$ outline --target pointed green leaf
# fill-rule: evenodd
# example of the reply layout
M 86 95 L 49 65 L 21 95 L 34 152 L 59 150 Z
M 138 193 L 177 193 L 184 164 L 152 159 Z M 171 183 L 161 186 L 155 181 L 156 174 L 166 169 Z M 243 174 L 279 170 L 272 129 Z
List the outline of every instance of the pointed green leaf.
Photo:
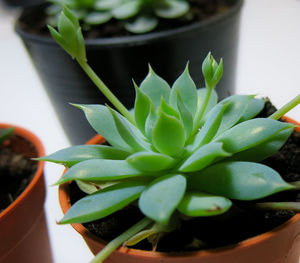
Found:
M 147 15 L 139 15 L 134 21 L 125 23 L 124 26 L 126 29 L 128 31 L 135 34 L 141 34 L 146 33 L 151 31 L 155 28 L 157 27 L 159 21 L 158 20 L 156 17 Z
M 147 76 L 143 81 L 140 86 L 141 91 L 142 91 L 147 95 L 148 95 L 154 104 L 156 108 L 160 106 L 162 96 L 166 102 L 167 100 L 168 102 L 170 93 L 170 88 L 167 82 L 157 75 L 149 65 L 149 72 Z
M 182 16 L 188 12 L 189 10 L 189 4 L 187 1 L 173 0 L 165 0 L 164 3 L 165 4 L 154 9 L 155 14 L 161 18 L 170 19 L 176 18 Z
M 145 188 L 146 184 L 142 182 L 126 182 L 124 183 L 120 183 L 104 189 L 97 192 L 91 195 L 86 196 L 78 201 L 69 209 L 60 222 L 61 224 L 78 223 L 83 223 L 92 221 L 97 220 L 109 215 L 126 206 L 138 198 L 141 193 Z
M 161 111 L 168 115 L 172 116 L 178 119 L 180 119 L 180 115 L 179 114 L 175 109 L 168 105 L 164 99 L 162 97 L 161 99 L 161 103 L 159 109 Z
M 47 26 L 49 30 L 51 35 L 57 43 L 58 44 L 69 53 L 68 48 L 69 48 L 62 38 L 61 35 L 51 26 L 49 25 Z
M 189 180 L 190 188 L 196 190 L 200 190 L 208 192 L 212 194 L 219 195 L 232 199 L 243 200 L 256 200 L 273 194 L 282 191 L 295 188 L 293 186 L 285 182 L 276 171 L 269 167 L 258 163 L 244 162 L 223 162 L 211 166 L 191 176 Z
M 112 11 L 112 15 L 117 19 L 127 19 L 134 16 L 139 12 L 140 8 L 140 1 L 138 0 L 132 0 L 132 1 L 122 4 L 114 9 Z
M 145 175 L 133 167 L 125 160 L 119 160 L 97 159 L 92 159 L 94 160 L 89 160 L 81 162 L 71 167 L 65 174 L 56 184 L 61 184 L 70 181 L 75 180 L 79 180 L 91 182 L 104 181 L 119 180 L 127 178 L 130 178 L 138 176 Z
M 206 167 L 212 163 L 217 159 L 219 160 L 219 159 L 230 156 L 231 154 L 223 150 L 222 143 L 214 142 L 212 142 L 201 147 L 197 150 L 186 160 L 184 162 L 179 168 L 178 170 L 181 172 L 191 172 L 198 171 Z
M 126 159 L 129 155 L 129 153 L 109 146 L 101 145 L 77 145 L 79 146 L 74 146 L 60 150 L 54 153 L 44 157 L 38 158 L 38 160 L 64 164 L 65 166 L 70 167 L 78 163 L 86 160 L 95 159 L 106 159 L 119 160 Z
M 183 149 L 185 142 L 185 132 L 184 128 L 182 124 L 179 120 L 172 116 L 167 115 L 161 112 L 157 121 L 153 129 L 152 135 L 152 139 L 154 147 L 160 152 L 167 155 L 174 156 L 180 153 Z
M 125 142 L 131 147 L 133 152 L 138 151 L 142 151 L 147 149 L 146 143 L 143 141 L 138 138 L 140 137 L 135 137 L 135 135 L 131 129 L 129 123 L 129 121 L 127 119 L 123 118 L 113 110 L 110 108 L 108 108 L 113 117 L 116 126 L 120 135 Z
M 220 134 L 232 127 L 237 123 L 238 123 L 246 111 L 251 100 L 252 100 L 253 96 L 249 95 L 233 95 L 221 101 L 220 104 L 227 104 L 227 108 L 223 114 L 222 122 L 221 123 L 218 131 L 217 134 Z
M 243 151 L 256 146 L 269 140 L 270 137 L 274 136 L 280 132 L 287 129 L 295 127 L 291 124 L 281 122 L 266 118 L 257 118 L 255 119 L 249 120 L 241 123 L 228 130 L 215 139 L 216 141 L 223 142 L 223 146 L 225 150 L 231 153 L 235 153 Z
M 152 102 L 150 106 L 150 111 L 148 116 L 146 120 L 145 127 L 145 131 L 146 137 L 150 140 L 148 141 L 152 141 L 152 135 L 153 129 L 157 121 L 158 117 L 155 110 L 155 107 Z
M 131 152 L 132 148 L 125 142 L 119 133 L 114 121 L 113 117 L 109 111 L 108 108 L 102 105 L 74 105 L 83 110 L 85 114 L 88 121 L 95 131 L 100 134 L 113 146 L 122 150 Z
M 183 124 L 185 131 L 185 136 L 187 139 L 191 135 L 193 128 L 193 116 L 183 102 L 183 101 L 180 94 L 178 92 L 177 107 L 178 109 L 180 114 L 180 118 Z
M 252 148 L 239 152 L 231 157 L 228 158 L 228 161 L 243 161 L 260 162 L 276 153 L 285 143 L 291 134 L 294 130 L 293 128 L 288 128 L 272 136 L 266 141 Z
M 155 172 L 162 171 L 168 169 L 170 169 L 175 163 L 175 159 L 167 155 L 162 154 L 153 152 L 139 152 L 131 155 L 126 159 L 128 163 L 138 170 L 146 172 Z
M 227 106 L 226 104 L 220 105 L 222 104 L 217 104 L 208 114 L 207 120 L 204 124 L 204 125 L 197 134 L 192 144 L 190 144 L 187 148 L 188 151 L 192 152 L 201 146 L 210 142 L 214 137 L 218 130 L 221 123 L 223 114 Z
M 76 28 L 80 27 L 79 22 L 77 18 L 72 12 L 72 11 L 65 6 L 63 8 L 63 12 L 65 15 L 71 22 L 75 28 Z
M 218 215 L 224 213 L 230 209 L 232 202 L 228 199 L 224 197 L 212 195 L 204 192 L 187 192 L 178 207 L 178 210 L 182 213 L 188 216 L 198 217 L 199 216 L 213 216 Z
M 139 207 L 144 214 L 158 223 L 165 225 L 167 225 L 172 214 L 175 210 L 182 199 L 184 195 L 186 187 L 186 178 L 179 174 L 170 174 L 158 178 L 151 183 L 143 192 L 140 197 L 139 202 Z
M 134 110 L 136 124 L 137 126 L 144 135 L 146 135 L 145 129 L 146 121 L 150 111 L 151 107 L 151 102 L 148 96 L 145 94 L 135 85 L 136 94 Z
M 180 95 L 183 103 L 191 113 L 194 117 L 196 111 L 198 100 L 197 88 L 189 73 L 188 63 L 183 73 L 181 75 L 174 83 L 171 90 L 170 99 L 170 105 L 176 109 L 177 105 L 177 93 L 178 91 Z
M 246 110 L 243 115 L 239 121 L 240 122 L 242 122 L 253 118 L 263 110 L 265 103 L 266 102 L 262 99 L 258 99 L 254 98 L 250 100 L 246 109 Z
M 68 19 L 64 13 L 62 13 L 59 19 L 58 26 L 59 32 L 61 36 L 64 40 L 66 42 L 67 40 L 67 44 L 68 46 L 70 52 L 71 50 L 73 57 L 74 55 L 74 50 L 77 50 L 77 43 L 76 30 L 73 24 L 69 18 Z

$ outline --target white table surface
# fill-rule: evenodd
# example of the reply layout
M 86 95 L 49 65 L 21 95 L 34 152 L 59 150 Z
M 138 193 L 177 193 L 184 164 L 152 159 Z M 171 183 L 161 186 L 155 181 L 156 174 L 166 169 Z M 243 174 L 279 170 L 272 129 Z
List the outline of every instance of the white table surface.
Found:
M 246 0 L 242 14 L 238 67 L 237 92 L 241 94 L 257 94 L 270 97 L 273 103 L 279 107 L 300 92 L 300 0 Z M 70 145 L 46 95 L 20 40 L 13 31 L 13 22 L 16 14 L 16 10 L 5 10 L 0 5 L 0 121 L 22 126 L 32 131 L 39 136 L 45 145 L 46 153 L 49 154 Z M 81 263 L 88 262 L 93 256 L 80 236 L 69 226 L 56 226 L 56 220 L 60 219 L 62 215 L 58 202 L 57 193 L 57 187 L 50 187 L 61 175 L 62 167 L 47 163 L 45 168 L 46 182 L 48 191 L 45 206 L 51 242 L 55 263 Z M 300 121 L 300 105 L 291 111 L 288 115 L 295 119 Z

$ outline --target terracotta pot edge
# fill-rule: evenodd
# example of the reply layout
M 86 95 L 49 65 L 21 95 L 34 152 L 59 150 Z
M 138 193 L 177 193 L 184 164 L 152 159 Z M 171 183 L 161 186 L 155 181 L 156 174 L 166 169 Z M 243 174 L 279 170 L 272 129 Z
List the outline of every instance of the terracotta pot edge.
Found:
M 39 161 L 38 166 L 33 178 L 22 193 L 18 196 L 16 200 L 3 211 L 0 214 L 0 220 L 4 218 L 14 211 L 18 206 L 24 199 L 32 190 L 38 183 L 42 178 L 43 177 L 44 163 L 45 162 L 40 162 Z M 45 149 L 43 144 L 39 138 L 32 132 L 22 127 L 15 125 L 4 123 L 0 123 L 0 128 L 6 128 L 15 127 L 15 134 L 16 134 L 24 138 L 32 143 L 37 151 L 38 156 L 44 156 L 45 154 Z

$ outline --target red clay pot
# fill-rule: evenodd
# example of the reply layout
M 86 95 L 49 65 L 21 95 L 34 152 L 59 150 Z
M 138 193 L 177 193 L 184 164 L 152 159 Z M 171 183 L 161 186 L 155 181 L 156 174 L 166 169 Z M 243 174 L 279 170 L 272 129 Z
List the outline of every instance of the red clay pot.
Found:
M 300 214 L 298 214 L 285 223 L 271 231 L 238 243 L 234 245 L 229 246 L 218 249 L 213 249 L 190 253 L 163 253 L 146 251 L 121 247 L 113 253 L 105 262 L 110 263 L 199 263 L 286 263 L 299 263 L 300 249 Z M 93 254 L 97 254 L 104 247 L 106 243 L 92 234 L 81 224 L 72 224 L 73 228 L 83 237 Z M 59 192 L 59 198 L 60 204 L 64 213 L 71 207 L 68 191 L 69 191 L 68 184 L 60 185 Z M 99 144 L 105 141 L 102 136 L 98 135 L 86 143 L 89 144 Z M 300 126 L 300 124 L 288 118 L 284 118 L 288 121 L 296 124 Z M 295 129 L 300 132 L 300 128 Z
M 20 196 L 8 207 L 0 213 L 0 263 L 16 263 L 20 262 L 25 263 L 53 263 L 48 235 L 43 205 L 45 200 L 45 186 L 43 174 L 44 163 L 39 161 L 37 170 L 32 180 Z M 44 147 L 40 140 L 32 133 L 22 128 L 6 124 L 0 124 L 0 128 L 16 127 L 14 134 L 18 135 L 6 141 L 7 145 L 12 148 L 15 152 L 21 153 L 30 158 L 37 157 L 45 155 Z

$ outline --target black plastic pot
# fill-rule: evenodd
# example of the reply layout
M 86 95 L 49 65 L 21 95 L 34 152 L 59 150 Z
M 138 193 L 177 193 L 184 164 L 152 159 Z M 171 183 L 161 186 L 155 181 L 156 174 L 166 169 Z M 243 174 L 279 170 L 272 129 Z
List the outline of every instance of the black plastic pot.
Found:
M 88 62 L 107 85 L 122 102 L 129 108 L 133 107 L 135 97 L 132 78 L 138 83 L 142 82 L 148 71 L 148 63 L 150 63 L 153 69 L 162 77 L 172 84 L 185 68 L 186 62 L 190 61 L 190 72 L 197 86 L 201 88 L 204 84 L 201 72 L 202 61 L 210 50 L 216 59 L 224 58 L 224 75 L 217 89 L 221 98 L 234 93 L 239 27 L 240 12 L 243 2 L 242 0 L 231 0 L 232 6 L 228 12 L 220 14 L 201 22 L 166 31 L 156 32 L 140 35 L 125 37 L 90 39 L 86 41 Z M 82 144 L 95 133 L 89 126 L 83 114 L 67 103 L 102 103 L 107 102 L 104 98 L 79 67 L 51 38 L 30 33 L 22 29 L 22 24 L 29 26 L 35 23 L 35 17 L 41 14 L 40 7 L 24 10 L 16 24 L 16 31 L 21 37 L 26 47 L 59 117 L 66 132 L 72 144 Z

